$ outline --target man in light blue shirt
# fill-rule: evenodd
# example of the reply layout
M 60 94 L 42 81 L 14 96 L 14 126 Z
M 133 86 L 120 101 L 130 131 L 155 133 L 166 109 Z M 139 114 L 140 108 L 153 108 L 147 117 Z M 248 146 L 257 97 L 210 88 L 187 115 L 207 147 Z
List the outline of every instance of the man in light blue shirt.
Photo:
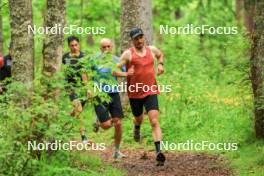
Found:
M 115 128 L 115 151 L 112 158 L 123 158 L 127 156 L 120 152 L 120 145 L 122 134 L 122 128 L 121 119 L 124 117 L 120 99 L 119 92 L 117 85 L 118 85 L 117 76 L 127 76 L 127 72 L 115 71 L 116 65 L 119 61 L 118 57 L 111 54 L 113 47 L 113 45 L 110 39 L 105 38 L 100 41 L 100 48 L 101 52 L 95 56 L 92 60 L 92 70 L 96 73 L 93 79 L 95 86 L 100 87 L 99 91 L 105 93 L 109 96 L 110 100 L 109 102 L 105 101 L 98 97 L 95 98 L 97 102 L 94 106 L 95 111 L 101 127 L 104 129 L 109 129 L 113 124 Z M 125 71 L 123 67 L 122 71 Z

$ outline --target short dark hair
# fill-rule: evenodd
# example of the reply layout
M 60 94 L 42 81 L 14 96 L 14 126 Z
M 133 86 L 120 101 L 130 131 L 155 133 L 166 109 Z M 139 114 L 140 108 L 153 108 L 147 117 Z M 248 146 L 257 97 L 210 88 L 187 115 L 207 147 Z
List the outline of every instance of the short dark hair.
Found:
M 79 38 L 74 36 L 71 36 L 67 38 L 68 44 L 69 46 L 70 42 L 75 41 L 77 41 L 79 44 Z

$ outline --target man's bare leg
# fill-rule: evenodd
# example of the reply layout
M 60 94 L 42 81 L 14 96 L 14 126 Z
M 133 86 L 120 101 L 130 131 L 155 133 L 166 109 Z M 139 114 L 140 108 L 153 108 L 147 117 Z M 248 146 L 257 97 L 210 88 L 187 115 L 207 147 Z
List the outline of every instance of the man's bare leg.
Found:
M 115 118 L 113 118 L 113 123 L 115 128 L 115 132 L 114 136 L 115 140 L 115 145 L 118 145 L 118 148 L 115 149 L 119 150 L 119 146 L 121 142 L 122 134 L 122 126 L 121 119 L 117 117 Z
M 115 130 L 114 137 L 115 151 L 113 155 L 113 158 L 122 158 L 126 157 L 125 155 L 120 152 L 120 146 L 122 135 L 122 127 L 121 118 L 115 117 L 113 118 L 112 119 L 105 122 L 101 123 L 101 128 L 105 129 L 105 130 L 110 128 L 110 126 L 111 128 L 113 123 L 114 125 Z
M 85 128 L 83 123 L 80 118 L 80 115 L 83 110 L 82 105 L 80 101 L 81 100 L 76 99 L 75 100 L 74 99 L 72 103 L 73 105 L 73 110 L 71 114 L 73 116 L 77 119 L 79 119 L 80 123 L 80 134 L 83 142 L 88 142 L 87 139 L 87 137 L 85 135 Z
M 149 119 L 152 129 L 152 135 L 154 140 L 155 148 L 156 148 L 157 156 L 156 160 L 158 161 L 157 166 L 163 166 L 166 159 L 163 153 L 162 153 L 160 148 L 161 144 L 162 137 L 162 133 L 158 120 L 159 111 L 157 110 L 150 110 L 148 113 Z
M 154 141 L 161 141 L 162 139 L 162 133 L 158 120 L 159 111 L 157 110 L 150 110 L 148 113 L 150 124 L 152 128 L 152 134 Z

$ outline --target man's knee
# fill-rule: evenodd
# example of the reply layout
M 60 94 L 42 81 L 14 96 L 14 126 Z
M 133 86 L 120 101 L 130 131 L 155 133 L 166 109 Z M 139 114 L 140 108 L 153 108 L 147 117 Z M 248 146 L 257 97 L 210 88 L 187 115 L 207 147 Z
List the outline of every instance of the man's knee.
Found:
M 158 118 L 158 111 L 156 110 L 152 110 L 148 112 L 150 123 L 153 128 L 157 127 L 159 125 Z
M 121 119 L 119 118 L 113 118 L 113 120 L 112 120 L 114 125 L 116 126 L 114 127 L 120 127 L 122 123 L 121 124 Z
M 110 128 L 112 126 L 111 121 L 112 120 L 108 120 L 108 121 L 101 123 L 101 128 L 106 129 Z
M 81 102 L 77 99 L 76 99 L 72 101 L 73 109 L 71 113 L 71 117 L 72 116 L 76 118 L 79 118 L 80 115 L 83 110 Z
M 75 111 L 80 113 L 80 111 L 81 113 L 83 109 L 82 106 L 81 102 L 77 99 L 75 101 L 74 99 L 72 103 L 74 107 L 74 109 Z
M 134 117 L 134 119 L 137 124 L 141 124 L 143 120 L 143 112 L 140 116 Z
M 150 118 L 150 123 L 152 127 L 153 128 L 157 127 L 159 125 L 158 118 L 152 118 L 151 120 Z

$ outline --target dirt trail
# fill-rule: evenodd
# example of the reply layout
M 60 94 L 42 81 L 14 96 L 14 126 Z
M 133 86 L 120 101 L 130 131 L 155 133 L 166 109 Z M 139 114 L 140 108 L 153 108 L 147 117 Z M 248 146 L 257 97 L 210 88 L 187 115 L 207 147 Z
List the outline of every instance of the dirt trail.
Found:
M 156 164 L 155 157 L 155 152 L 145 152 L 142 150 L 127 150 L 121 151 L 128 156 L 127 158 L 120 160 L 115 160 L 111 158 L 112 152 L 114 151 L 106 150 L 100 154 L 103 160 L 108 163 L 117 168 L 122 169 L 126 171 L 126 176 L 187 176 L 228 176 L 232 175 L 232 171 L 225 166 L 225 162 L 216 156 L 205 154 L 176 153 L 166 153 L 167 160 L 164 166 L 160 166 L 158 167 L 154 165 Z

